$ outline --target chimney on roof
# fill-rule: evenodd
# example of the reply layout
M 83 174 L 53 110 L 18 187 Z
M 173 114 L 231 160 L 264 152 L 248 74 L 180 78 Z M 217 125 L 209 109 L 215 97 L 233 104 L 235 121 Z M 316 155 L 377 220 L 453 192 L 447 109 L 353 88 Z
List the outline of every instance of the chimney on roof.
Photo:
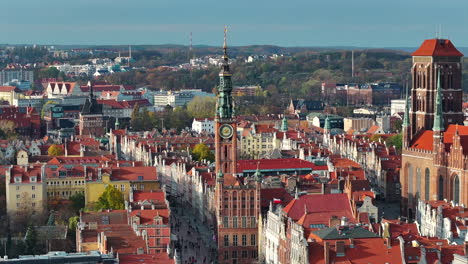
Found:
M 345 242 L 343 241 L 336 241 L 335 247 L 336 252 L 336 256 L 339 257 L 344 257 L 345 255 Z
M 341 225 L 344 226 L 348 226 L 349 222 L 347 217 L 343 216 L 341 219 Z
M 391 241 L 389 237 L 385 238 L 385 243 L 387 246 L 387 248 L 391 248 Z
M 325 240 L 324 245 L 324 264 L 330 264 L 330 257 L 329 242 L 326 242 Z
M 329 227 L 334 227 L 338 225 L 340 225 L 340 219 L 336 216 L 331 216 L 331 218 L 329 220 Z
M 350 246 L 350 248 L 354 248 L 354 239 L 353 238 L 349 238 Z

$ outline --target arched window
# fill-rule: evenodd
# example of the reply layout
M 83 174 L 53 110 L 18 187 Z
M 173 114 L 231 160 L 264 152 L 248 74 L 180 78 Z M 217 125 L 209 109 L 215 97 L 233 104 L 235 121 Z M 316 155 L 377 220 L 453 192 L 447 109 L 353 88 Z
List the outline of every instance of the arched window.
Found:
M 413 192 L 413 171 L 412 166 L 413 165 L 409 164 L 407 170 L 408 168 L 407 176 L 408 174 L 408 200 L 410 204 L 412 202 Z
M 458 175 L 455 175 L 453 185 L 453 199 L 454 203 L 459 204 L 460 202 L 460 181 Z
M 422 169 L 418 168 L 416 170 L 416 196 L 415 194 L 416 199 L 419 199 L 421 194 L 421 170 Z
M 425 200 L 428 201 L 430 200 L 430 172 L 429 168 L 426 168 L 425 171 Z
M 442 176 L 442 175 L 439 176 L 438 185 L 438 200 L 443 200 L 444 198 L 444 180 Z

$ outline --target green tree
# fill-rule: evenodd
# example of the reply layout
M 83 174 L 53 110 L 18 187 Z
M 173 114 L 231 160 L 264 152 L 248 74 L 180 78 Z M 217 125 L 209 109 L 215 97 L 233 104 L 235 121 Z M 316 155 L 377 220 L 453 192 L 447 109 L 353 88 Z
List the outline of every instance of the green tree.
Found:
M 131 116 L 131 122 L 130 122 L 132 129 L 136 131 L 140 130 L 141 126 L 140 112 L 140 108 L 138 103 L 137 102 L 134 106 Z
M 57 68 L 53 67 L 48 67 L 40 70 L 39 71 L 37 75 L 38 80 L 39 79 L 48 78 L 58 78 L 59 76 L 60 71 Z
M 84 208 L 85 206 L 85 197 L 83 193 L 79 192 L 77 193 L 76 193 L 71 196 L 70 195 L 71 207 L 72 207 L 74 211 L 78 212 Z
M 68 223 L 68 228 L 70 232 L 75 232 L 79 221 L 79 216 L 72 216 L 74 217 L 70 217 Z
M 395 146 L 396 150 L 399 152 L 401 152 L 402 148 L 402 134 L 397 134 L 392 136 L 391 136 L 386 139 L 386 142 L 387 146 Z
M 208 146 L 203 143 L 200 143 L 196 145 L 192 151 L 192 157 L 195 161 L 196 160 L 200 161 L 204 159 L 208 160 L 212 162 L 214 161 L 214 155 L 208 147 Z
M 195 118 L 210 118 L 214 116 L 215 114 L 216 101 L 216 97 L 200 97 L 196 96 L 192 101 L 187 104 L 187 110 L 190 115 Z
M 41 112 L 41 119 L 43 119 L 46 111 L 47 111 L 51 108 L 53 104 L 58 104 L 54 101 L 49 100 L 48 102 L 47 100 L 47 102 L 43 104 Z
M 120 210 L 124 209 L 124 200 L 123 193 L 112 185 L 108 185 L 103 193 L 98 199 L 96 206 L 96 210 L 104 209 L 102 210 L 107 209 Z
M 48 148 L 48 155 L 51 156 L 59 156 L 63 155 L 63 149 L 58 146 L 59 145 L 53 144 Z
M 371 136 L 370 139 L 370 140 L 375 142 L 379 142 L 379 141 L 382 137 L 382 136 L 378 134 L 375 134 Z
M 38 235 L 34 225 L 30 224 L 28 227 L 26 234 L 25 240 L 26 250 L 26 254 L 31 255 L 32 255 L 36 254 L 37 250 L 37 237 Z

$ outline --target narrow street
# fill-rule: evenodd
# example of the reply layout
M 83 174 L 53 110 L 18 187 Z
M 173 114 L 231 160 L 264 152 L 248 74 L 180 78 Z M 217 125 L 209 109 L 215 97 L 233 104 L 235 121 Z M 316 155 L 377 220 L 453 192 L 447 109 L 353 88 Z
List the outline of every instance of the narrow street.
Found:
M 184 206 L 173 199 L 170 201 L 171 211 L 171 226 L 172 234 L 176 235 L 177 239 L 174 243 L 179 255 L 182 264 L 191 263 L 205 263 L 207 264 L 216 263 L 216 243 L 213 239 L 213 231 L 208 227 L 202 224 L 193 211 L 191 207 Z

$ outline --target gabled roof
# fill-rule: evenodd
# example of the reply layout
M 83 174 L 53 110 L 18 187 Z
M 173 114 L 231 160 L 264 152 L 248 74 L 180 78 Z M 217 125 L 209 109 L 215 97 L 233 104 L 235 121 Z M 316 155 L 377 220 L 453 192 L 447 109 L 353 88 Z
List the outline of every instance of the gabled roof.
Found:
M 320 194 L 304 195 L 300 197 L 291 201 L 283 210 L 286 214 L 294 220 L 300 219 L 304 215 L 305 209 L 309 213 L 314 213 L 322 218 L 324 223 L 328 223 L 331 216 L 335 216 L 342 217 L 344 216 L 348 218 L 350 222 L 355 222 L 351 207 L 350 202 L 346 194 L 340 193 L 342 194 Z
M 414 52 L 413 51 L 412 56 L 424 56 L 445 57 L 460 57 L 465 56 L 461 52 L 456 49 L 449 39 L 429 39 L 424 41 L 420 47 Z
M 21 92 L 21 90 L 14 86 L 0 86 L 0 92 L 10 92 L 15 91 L 17 93 Z
M 453 138 L 455 133 L 457 129 L 460 137 L 460 142 L 463 149 L 463 153 L 466 154 L 468 153 L 468 126 L 464 126 L 451 124 L 447 128 L 443 135 L 443 141 L 446 146 L 446 150 L 453 142 Z M 434 135 L 432 130 L 422 130 L 419 134 L 411 146 L 411 148 L 414 148 L 429 151 L 433 151 L 433 135 Z

